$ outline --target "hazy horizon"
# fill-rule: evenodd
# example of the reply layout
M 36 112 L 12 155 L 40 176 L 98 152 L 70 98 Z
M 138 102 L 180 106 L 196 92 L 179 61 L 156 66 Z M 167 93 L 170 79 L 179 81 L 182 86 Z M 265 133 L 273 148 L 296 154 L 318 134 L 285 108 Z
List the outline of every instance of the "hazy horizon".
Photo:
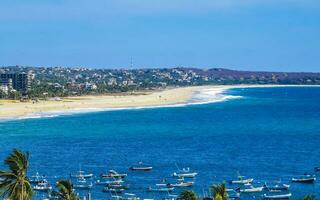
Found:
M 0 61 L 2 66 L 18 65 L 29 66 L 64 66 L 68 67 L 83 66 L 93 68 L 130 68 L 131 56 L 134 61 L 134 68 L 170 68 L 174 67 L 221 68 L 250 71 L 301 72 L 320 72 L 319 54 L 320 50 L 320 11 L 320 2 L 312 0 L 288 0 L 278 1 L 274 0 L 264 1 L 244 0 L 240 2 L 235 0 L 228 0 L 224 1 L 212 0 L 197 1 L 193 0 L 158 1 L 136 0 L 95 0 L 91 1 L 57 0 L 42 1 L 38 0 L 23 1 L 19 0 L 2 0 L 0 4 Z

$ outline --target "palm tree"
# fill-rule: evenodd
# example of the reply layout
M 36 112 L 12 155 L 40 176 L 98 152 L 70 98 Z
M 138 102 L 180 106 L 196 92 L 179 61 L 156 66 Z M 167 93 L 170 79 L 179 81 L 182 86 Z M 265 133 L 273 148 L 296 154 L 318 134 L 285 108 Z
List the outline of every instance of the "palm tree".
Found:
M 79 200 L 80 198 L 74 193 L 73 184 L 68 180 L 59 180 L 56 185 L 59 189 L 59 191 L 53 191 L 52 193 L 53 195 L 58 197 L 59 199 L 60 200 Z
M 215 199 L 226 200 L 230 199 L 228 198 L 228 194 L 226 190 L 225 183 L 220 183 L 222 184 L 214 185 L 211 187 L 211 192 L 212 190 Z
M 4 198 L 8 198 L 12 200 L 30 200 L 34 193 L 31 185 L 27 176 L 27 172 L 29 164 L 29 154 L 15 148 L 12 153 L 6 158 L 4 162 L 8 167 L 10 171 L 0 171 L 0 176 L 3 180 L 0 185 L 0 196 Z
M 314 196 L 312 195 L 307 195 L 302 199 L 305 200 L 313 200 L 314 198 Z
M 178 199 L 181 200 L 197 200 L 197 198 L 196 194 L 192 191 L 184 191 L 180 193 Z

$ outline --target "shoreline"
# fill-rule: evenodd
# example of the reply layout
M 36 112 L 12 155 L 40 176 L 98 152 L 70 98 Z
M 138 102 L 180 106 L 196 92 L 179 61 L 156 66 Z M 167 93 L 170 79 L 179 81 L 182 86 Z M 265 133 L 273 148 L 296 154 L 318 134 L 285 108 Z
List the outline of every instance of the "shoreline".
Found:
M 92 112 L 132 109 L 167 107 L 173 107 L 184 106 L 194 104 L 201 104 L 218 102 L 241 97 L 224 95 L 221 94 L 230 89 L 244 88 L 283 87 L 318 87 L 320 86 L 304 85 L 208 85 L 206 86 L 197 86 L 172 88 L 161 91 L 123 95 L 124 94 L 110 95 L 84 96 L 76 97 L 66 97 L 58 101 L 54 100 L 42 101 L 36 103 L 28 102 L 18 102 L 7 100 L 0 100 L 0 120 L 9 120 L 33 118 L 52 117 L 63 115 Z

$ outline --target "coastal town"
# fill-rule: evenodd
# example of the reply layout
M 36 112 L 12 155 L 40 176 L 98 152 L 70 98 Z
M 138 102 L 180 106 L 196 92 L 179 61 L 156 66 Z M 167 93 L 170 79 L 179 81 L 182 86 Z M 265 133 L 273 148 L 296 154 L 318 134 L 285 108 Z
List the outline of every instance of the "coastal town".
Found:
M 262 84 L 293 85 L 316 85 L 320 84 L 320 73 L 276 72 L 237 71 L 221 68 L 202 69 L 196 68 L 186 68 L 182 67 L 174 68 L 127 69 L 97 69 L 81 67 L 70 68 L 60 67 L 36 67 L 10 66 L 10 67 L 0 67 L 0 98 L 9 99 L 21 99 L 48 98 L 72 96 L 94 95 L 110 93 L 123 93 L 141 91 L 149 91 L 171 87 L 191 86 L 212 85 Z

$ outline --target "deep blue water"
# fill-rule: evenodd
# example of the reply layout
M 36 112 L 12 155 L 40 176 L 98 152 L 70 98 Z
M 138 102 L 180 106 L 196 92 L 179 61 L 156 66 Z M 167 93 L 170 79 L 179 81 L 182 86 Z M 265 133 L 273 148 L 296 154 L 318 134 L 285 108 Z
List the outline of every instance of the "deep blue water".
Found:
M 208 191 L 208 187 L 213 183 L 236 178 L 238 173 L 255 179 L 255 185 L 281 179 L 283 183 L 291 183 L 292 199 L 300 199 L 307 194 L 313 194 L 320 197 L 320 179 L 314 184 L 294 184 L 289 181 L 293 176 L 298 176 L 306 172 L 313 173 L 313 167 L 320 165 L 320 88 L 303 87 L 299 88 L 282 87 L 284 88 L 266 88 L 234 89 L 227 92 L 231 95 L 239 95 L 244 97 L 223 102 L 182 107 L 113 111 L 63 116 L 54 118 L 32 119 L 0 122 L 0 159 L 4 160 L 13 148 L 19 148 L 30 152 L 30 175 L 38 171 L 43 174 L 47 174 L 53 186 L 58 178 L 68 178 L 69 174 L 78 170 L 80 165 L 82 169 L 98 175 L 106 170 L 113 169 L 128 173 L 127 182 L 132 187 L 128 192 L 133 192 L 144 198 L 159 197 L 156 193 L 146 193 L 146 188 L 160 182 L 164 178 L 170 176 L 176 169 L 175 162 L 181 167 L 189 167 L 199 172 L 192 189 L 201 194 Z M 129 172 L 127 167 L 140 161 L 152 164 L 154 168 L 153 172 L 145 173 Z M 108 194 L 101 192 L 102 187 L 96 185 L 92 190 L 92 199 L 107 199 Z M 261 198 L 262 193 L 253 195 L 242 195 L 241 199 Z M 1 162 L 0 167 L 5 168 Z M 179 193 L 179 189 L 173 193 Z

